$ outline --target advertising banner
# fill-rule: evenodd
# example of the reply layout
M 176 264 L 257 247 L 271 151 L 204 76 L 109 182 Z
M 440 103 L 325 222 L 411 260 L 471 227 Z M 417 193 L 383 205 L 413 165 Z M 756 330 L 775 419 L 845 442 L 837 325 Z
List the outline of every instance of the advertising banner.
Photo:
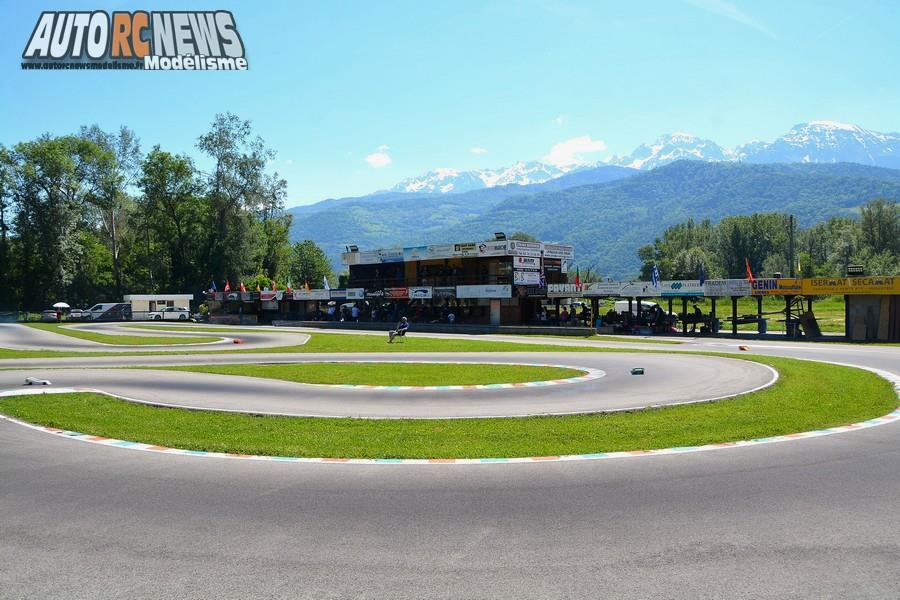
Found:
M 453 245 L 453 252 L 455 256 L 472 256 L 477 255 L 478 251 L 477 244 L 474 242 L 470 242 L 466 243 L 457 243 Z
M 492 241 L 482 242 L 478 244 L 478 256 L 507 256 L 507 240 L 502 241 Z
M 361 288 L 348 288 L 346 291 L 346 298 L 349 300 L 360 300 L 365 298 L 365 289 Z
M 760 278 L 755 280 L 751 283 L 752 295 L 800 295 L 802 290 L 801 281 L 803 280 L 796 278 Z
M 583 294 L 586 296 L 619 296 L 621 291 L 625 284 L 623 282 L 613 281 L 607 281 L 605 282 L 599 282 L 587 283 L 583 285 Z
M 582 297 L 583 293 L 583 286 L 572 283 L 567 283 L 563 284 L 548 284 L 547 289 L 547 297 L 550 298 L 573 297 Z
M 367 288 L 365 291 L 365 298 L 374 299 L 379 299 L 385 297 L 385 293 L 383 289 L 377 288 Z
M 276 297 L 276 291 L 266 291 L 260 292 L 260 300 L 264 302 L 274 301 Z
M 514 284 L 519 285 L 540 285 L 540 271 L 526 271 L 516 270 L 514 273 Z
M 433 298 L 444 298 L 444 299 L 456 297 L 456 287 L 446 286 L 448 287 L 434 287 L 432 291 Z
M 551 244 L 543 244 L 543 253 L 544 257 L 566 259 L 574 259 L 574 246 Z
M 332 299 L 347 299 L 347 289 L 331 289 L 328 296 Z
M 752 295 L 752 289 L 749 281 L 745 279 L 719 279 L 715 280 L 706 280 L 704 284 L 704 296 L 709 297 L 746 296 Z
M 503 285 L 465 285 L 457 286 L 456 293 L 456 298 L 475 298 L 479 299 L 484 298 L 512 298 L 512 286 L 508 284 Z
M 801 285 L 803 295 L 824 295 L 835 294 L 842 295 L 846 294 L 853 295 L 893 295 L 900 294 L 900 277 L 893 276 L 868 276 L 866 277 L 827 278 L 817 278 L 803 279 Z
M 428 286 L 420 286 L 418 287 L 412 287 L 408 288 L 408 297 L 411 299 L 431 299 L 433 295 L 432 287 Z
M 699 280 L 664 280 L 659 283 L 661 297 L 700 297 L 704 296 L 704 290 Z
M 326 300 L 330 298 L 329 290 L 319 289 L 312 289 L 308 291 L 304 290 L 294 290 L 293 295 L 293 300 Z
M 540 257 L 513 256 L 513 267 L 516 269 L 540 269 L 541 265 Z
M 640 281 L 634 281 L 623 284 L 619 294 L 624 297 L 657 297 L 661 296 L 661 287 L 655 286 L 650 282 Z
M 541 258 L 542 253 L 542 244 L 538 242 L 532 242 L 513 240 L 509 240 L 508 245 L 508 254 L 516 256 Z
M 384 297 L 392 299 L 405 299 L 409 298 L 409 289 L 405 287 L 400 288 L 384 288 Z
M 403 249 L 403 260 L 408 262 L 411 261 L 418 261 L 453 258 L 454 254 L 454 244 L 439 244 L 435 245 L 409 247 Z

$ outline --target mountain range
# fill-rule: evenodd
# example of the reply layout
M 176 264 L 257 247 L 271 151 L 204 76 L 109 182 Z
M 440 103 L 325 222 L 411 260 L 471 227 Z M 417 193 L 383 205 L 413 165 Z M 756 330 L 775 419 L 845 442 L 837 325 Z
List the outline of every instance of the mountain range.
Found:
M 703 139 L 687 133 L 665 134 L 652 142 L 639 145 L 631 154 L 624 156 L 613 156 L 599 163 L 560 167 L 540 161 L 518 162 L 507 168 L 464 171 L 444 168 L 432 170 L 421 176 L 405 179 L 390 189 L 387 193 L 452 194 L 513 184 L 522 185 L 539 184 L 580 170 L 605 165 L 610 165 L 642 170 L 650 170 L 678 160 L 697 160 L 709 162 L 778 163 L 828 163 L 849 162 L 900 169 L 900 134 L 875 132 L 858 126 L 831 121 L 813 121 L 796 125 L 783 135 L 772 142 L 752 141 L 732 149 L 726 148 L 711 140 Z

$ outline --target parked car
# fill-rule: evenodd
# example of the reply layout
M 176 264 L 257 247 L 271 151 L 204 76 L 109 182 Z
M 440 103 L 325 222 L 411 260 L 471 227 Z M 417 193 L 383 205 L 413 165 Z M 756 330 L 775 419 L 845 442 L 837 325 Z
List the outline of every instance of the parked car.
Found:
M 57 309 L 50 309 L 42 311 L 41 316 L 41 322 L 57 322 Z
M 149 320 L 178 320 L 185 321 L 190 318 L 190 312 L 188 308 L 180 307 L 166 307 L 157 311 L 151 311 L 148 315 Z
M 69 312 L 68 316 L 68 320 L 80 320 L 88 318 L 89 312 L 87 309 L 72 308 Z

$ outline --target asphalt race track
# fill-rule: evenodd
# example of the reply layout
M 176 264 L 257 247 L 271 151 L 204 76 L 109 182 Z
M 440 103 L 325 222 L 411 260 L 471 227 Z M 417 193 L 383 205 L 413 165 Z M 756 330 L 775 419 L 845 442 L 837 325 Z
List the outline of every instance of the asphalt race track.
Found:
M 491 465 L 341 465 L 250 462 L 152 454 L 76 442 L 0 421 L 0 598 L 282 598 L 551 598 L 602 597 L 647 598 L 798 597 L 897 598 L 900 593 L 900 426 L 894 424 L 807 440 L 688 454 L 595 461 Z M 900 375 L 900 348 L 744 341 L 754 353 L 808 358 L 875 367 Z M 613 356 L 648 364 L 646 355 L 492 355 L 491 360 L 572 364 L 594 359 L 607 376 L 590 382 L 546 388 L 560 393 L 591 385 L 612 385 L 614 368 L 600 365 Z M 677 348 L 736 352 L 736 341 L 694 340 Z M 123 358 L 53 359 L 39 364 L 113 366 Z M 0 389 L 21 382 L 21 373 L 1 372 Z M 5 360 L 0 367 L 22 369 L 36 361 Z M 159 364 L 174 357 L 140 357 L 141 364 Z M 71 376 L 65 372 L 40 372 L 50 379 Z M 443 360 L 486 359 L 453 354 Z M 676 366 L 683 356 L 662 357 Z M 0 347 L 8 340 L 9 330 L 0 333 Z M 249 360 L 233 355 L 216 360 Z

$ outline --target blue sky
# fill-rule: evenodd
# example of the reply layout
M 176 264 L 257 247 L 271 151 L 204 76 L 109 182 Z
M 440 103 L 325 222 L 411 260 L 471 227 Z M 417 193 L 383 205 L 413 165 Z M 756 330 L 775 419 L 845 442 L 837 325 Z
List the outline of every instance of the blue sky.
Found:
M 801 121 L 826 119 L 848 122 L 881 131 L 900 131 L 900 39 L 900 2 L 867 2 L 706 0 L 624 3 L 550 1 L 354 2 L 81 2 L 29 3 L 4 0 L 0 34 L 0 143 L 8 145 L 49 132 L 61 135 L 93 122 L 111 130 L 125 123 L 137 132 L 146 150 L 156 144 L 175 152 L 197 154 L 193 144 L 217 112 L 232 111 L 249 120 L 279 156 L 272 166 L 289 181 L 289 206 L 384 189 L 403 179 L 441 166 L 463 169 L 497 167 L 547 156 L 554 145 L 588 135 L 585 147 L 606 149 L 582 156 L 591 159 L 630 152 L 639 144 L 669 132 L 686 131 L 730 147 L 754 139 L 773 139 Z M 233 10 L 251 68 L 246 72 L 41 72 L 20 70 L 20 56 L 41 10 Z

